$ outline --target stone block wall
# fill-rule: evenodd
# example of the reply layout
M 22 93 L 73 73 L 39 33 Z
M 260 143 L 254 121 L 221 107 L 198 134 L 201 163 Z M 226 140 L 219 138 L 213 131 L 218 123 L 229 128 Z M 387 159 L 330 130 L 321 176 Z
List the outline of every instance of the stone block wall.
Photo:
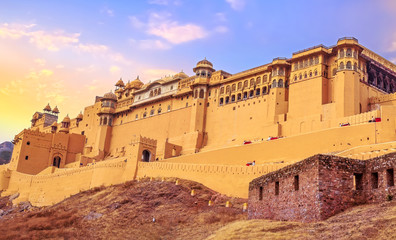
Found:
M 349 208 L 359 204 L 384 202 L 396 195 L 395 179 L 394 172 L 396 168 L 396 153 L 393 153 L 365 161 L 326 155 L 316 155 L 297 163 L 255 179 L 249 184 L 249 201 L 248 218 L 262 218 L 278 220 L 287 220 L 309 222 L 326 219 Z

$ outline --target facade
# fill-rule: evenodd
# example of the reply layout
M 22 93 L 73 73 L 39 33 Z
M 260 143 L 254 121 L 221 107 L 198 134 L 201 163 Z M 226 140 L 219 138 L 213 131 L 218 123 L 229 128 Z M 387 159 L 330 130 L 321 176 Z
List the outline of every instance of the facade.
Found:
M 387 201 L 392 199 L 396 193 L 394 171 L 396 167 L 396 153 L 390 154 L 364 161 L 326 155 L 316 155 L 305 160 L 255 179 L 250 183 L 249 190 L 249 205 L 248 214 L 250 219 L 260 218 L 309 222 L 314 221 L 324 220 L 353 206 L 366 203 L 375 203 Z
M 235 74 L 215 69 L 213 64 L 206 59 L 199 61 L 193 69 L 195 75 L 189 76 L 183 72 L 144 84 L 138 77 L 132 81 L 125 82 L 121 79 L 116 82 L 114 91 L 97 97 L 92 105 L 87 107 L 75 118 L 66 117 L 58 124 L 59 109 L 46 106 L 43 112 L 37 112 L 33 115 L 31 128 L 21 132 L 14 139 L 15 148 L 10 164 L 4 168 L 0 187 L 10 193 L 19 189 L 18 184 L 11 187 L 15 173 L 28 174 L 32 184 L 36 175 L 48 175 L 54 178 L 57 174 L 75 171 L 79 173 L 94 166 L 104 166 L 111 161 L 119 161 L 125 168 L 115 176 L 95 177 L 91 185 L 84 182 L 82 187 L 74 183 L 76 191 L 102 182 L 109 184 L 146 176 L 159 177 L 181 177 L 200 182 L 218 191 L 232 196 L 247 197 L 249 183 L 252 179 L 318 153 L 355 154 L 357 159 L 365 159 L 380 155 L 369 148 L 374 145 L 384 149 L 396 139 L 396 94 L 396 66 L 358 43 L 356 38 L 341 38 L 335 46 L 328 47 L 321 45 L 293 53 L 291 58 L 275 58 L 272 62 Z M 246 168 L 246 162 L 256 161 L 255 168 Z M 372 119 L 382 119 L 381 123 Z

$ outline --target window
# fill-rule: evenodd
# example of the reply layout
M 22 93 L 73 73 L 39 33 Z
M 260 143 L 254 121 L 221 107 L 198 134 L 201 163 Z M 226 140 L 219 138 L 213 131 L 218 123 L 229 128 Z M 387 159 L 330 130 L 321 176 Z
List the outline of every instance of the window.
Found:
M 83 131 L 82 130 L 81 135 L 84 135 L 85 133 L 85 131 Z
M 314 75 L 317 76 L 318 74 L 318 72 L 315 68 Z
M 259 187 L 259 200 L 262 200 L 263 196 L 263 187 Z
M 247 92 L 244 92 L 244 94 L 243 99 L 247 99 Z
M 254 90 L 250 90 L 249 95 L 249 96 L 251 99 L 254 95 Z
M 168 104 L 167 111 L 169 112 L 171 110 L 171 106 L 169 105 Z
M 302 74 L 300 73 L 299 78 L 301 81 L 302 77 Z
M 388 169 L 386 170 L 387 182 L 387 186 L 389 187 L 394 186 L 394 170 L 392 169 Z
M 284 68 L 280 68 L 279 71 L 279 75 L 283 76 L 284 74 Z
M 341 51 L 340 49 L 339 56 L 340 58 L 344 58 L 345 53 L 343 49 Z
M 223 98 L 220 98 L 219 100 L 219 104 L 222 105 L 223 105 Z
M 337 72 L 337 69 L 335 68 L 333 68 L 333 72 L 332 75 L 335 76 Z
M 309 75 L 309 77 L 312 77 L 312 72 L 310 70 Z
M 296 63 L 298 62 L 294 63 L 294 70 L 298 70 L 298 63 Z
M 153 91 L 150 91 L 149 97 L 153 97 Z
M 26 141 L 28 142 L 25 144 L 30 145 L 30 141 Z
M 221 87 L 220 90 L 220 94 L 224 94 L 224 87 Z
M 375 172 L 371 174 L 371 181 L 372 189 L 377 189 L 378 187 L 378 172 Z
M 158 112 L 159 115 L 162 111 L 162 109 L 160 107 L 157 112 Z
M 297 75 L 294 75 L 294 81 L 297 81 Z
M 28 156 L 25 156 L 25 160 L 28 160 Z
M 261 84 L 261 77 L 257 77 L 256 81 L 256 85 L 257 85 Z
M 233 84 L 232 87 L 232 92 L 235 92 L 236 90 L 236 84 Z
M 225 104 L 228 104 L 229 103 L 229 99 L 228 95 L 225 99 Z
M 273 80 L 271 88 L 275 88 L 276 86 L 276 80 Z
M 315 64 L 319 64 L 319 57 L 317 55 L 315 58 Z
M 295 191 L 298 191 L 299 189 L 299 175 L 296 175 L 294 178 L 294 187 Z
M 304 78 L 307 78 L 307 72 L 304 73 Z
M 309 63 L 309 65 L 313 65 L 314 63 L 314 62 L 313 58 L 310 58 Z
M 239 101 L 243 98 L 242 97 L 241 93 L 238 93 L 237 97 L 237 101 Z
M 199 98 L 204 98 L 204 90 L 202 89 L 201 88 Z
M 252 78 L 250 81 L 250 87 L 254 87 L 255 83 L 254 79 Z
M 257 88 L 256 91 L 256 96 L 259 96 L 260 94 L 260 88 Z
M 268 79 L 267 75 L 264 75 L 263 80 L 263 84 L 265 81 L 266 83 Z
M 242 82 L 239 82 L 238 85 L 238 90 L 241 90 L 242 88 Z
M 135 120 L 139 119 L 138 118 L 138 114 L 135 115 Z
M 262 90 L 262 94 L 267 94 L 267 87 L 264 87 Z
M 352 57 L 352 52 L 351 48 L 348 48 L 346 52 L 346 57 Z
M 363 190 L 363 174 L 361 173 L 355 173 L 353 176 L 353 189 L 356 190 Z
M 188 107 L 188 102 L 186 102 L 186 107 Z
M 346 65 L 347 70 L 348 69 L 352 69 L 352 65 L 350 61 L 348 61 Z
M 341 70 L 344 69 L 344 63 L 342 61 L 339 66 L 339 67 Z
M 247 88 L 248 86 L 248 81 L 246 79 L 244 82 L 244 88 Z
M 299 67 L 300 69 L 303 68 L 303 61 L 300 61 L 299 63 Z
M 283 81 L 281 78 L 278 82 L 278 87 L 283 87 Z
M 235 102 L 235 95 L 232 95 L 231 97 L 231 101 L 234 102 Z
M 275 182 L 275 195 L 279 195 L 279 182 Z
M 226 94 L 229 94 L 231 89 L 230 86 L 226 86 Z

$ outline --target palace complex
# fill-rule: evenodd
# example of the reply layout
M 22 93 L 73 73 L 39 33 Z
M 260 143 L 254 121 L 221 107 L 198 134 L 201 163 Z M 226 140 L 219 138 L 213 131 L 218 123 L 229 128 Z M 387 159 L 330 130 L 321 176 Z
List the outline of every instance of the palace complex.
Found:
M 194 180 L 222 193 L 232 196 L 247 197 L 251 180 L 319 153 L 365 160 L 396 150 L 396 119 L 396 66 L 392 63 L 359 44 L 356 38 L 342 38 L 333 46 L 318 45 L 292 54 L 291 58 L 275 58 L 272 62 L 235 74 L 215 69 L 215 65 L 206 59 L 199 61 L 193 69 L 195 75 L 189 76 L 183 72 L 144 84 L 139 77 L 132 82 L 116 81 L 114 91 L 98 97 L 77 116 L 58 119 L 59 109 L 47 105 L 42 112 L 33 113 L 31 128 L 21 131 L 14 139 L 14 150 L 10 164 L 0 166 L 0 189 L 4 190 L 2 195 L 21 194 L 15 201 L 30 201 L 35 205 L 51 205 L 71 195 L 96 186 L 116 184 L 143 177 L 173 177 Z M 254 161 L 255 165 L 248 165 Z

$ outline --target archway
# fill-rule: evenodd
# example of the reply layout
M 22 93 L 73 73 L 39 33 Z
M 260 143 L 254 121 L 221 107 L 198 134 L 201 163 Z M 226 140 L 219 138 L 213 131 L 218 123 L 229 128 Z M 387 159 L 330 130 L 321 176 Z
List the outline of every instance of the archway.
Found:
M 59 156 L 55 156 L 57 157 L 54 157 L 53 162 L 53 166 L 57 167 L 58 169 L 60 166 L 61 158 Z
M 150 162 L 151 158 L 151 154 L 150 151 L 146 150 L 143 150 L 142 155 L 142 161 L 145 162 Z

